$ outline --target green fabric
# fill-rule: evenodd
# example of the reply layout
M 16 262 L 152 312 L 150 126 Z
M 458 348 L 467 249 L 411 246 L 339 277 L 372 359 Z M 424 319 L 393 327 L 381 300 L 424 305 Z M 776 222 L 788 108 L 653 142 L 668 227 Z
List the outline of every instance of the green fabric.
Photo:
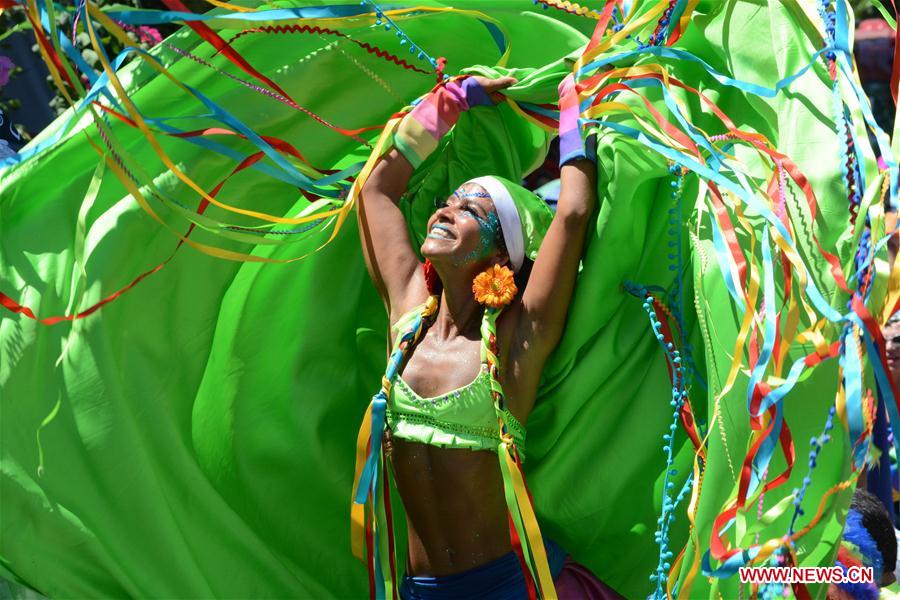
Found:
M 388 319 L 361 259 L 357 229 L 349 222 L 329 245 L 306 260 L 286 265 L 230 262 L 184 248 L 163 268 L 88 318 L 47 326 L 7 311 L 0 313 L 0 575 L 54 597 L 366 597 L 366 569 L 350 555 L 348 517 L 355 435 L 369 397 L 383 372 Z M 661 450 L 671 419 L 667 366 L 639 301 L 623 291 L 624 280 L 669 287 L 667 224 L 671 180 L 665 161 L 639 143 L 606 129 L 598 140 L 599 209 L 588 240 L 564 338 L 546 366 L 537 403 L 529 419 L 529 484 L 543 532 L 628 598 L 647 597 L 659 552 L 653 536 L 661 506 L 665 456 Z M 91 119 L 82 119 L 62 141 L 40 156 L 0 173 L 0 290 L 42 317 L 73 313 L 102 299 L 170 256 L 178 241 L 144 213 L 110 171 L 98 170 L 99 187 L 90 193 L 98 160 L 85 135 L 104 146 Z M 771 101 L 720 85 L 693 63 L 668 60 L 672 72 L 713 99 L 741 128 L 764 134 L 806 172 L 821 204 L 814 224 L 798 194 L 790 195 L 790 218 L 799 232 L 817 231 L 824 248 L 837 248 L 842 265 L 852 257 L 845 195 L 840 184 L 838 141 L 827 105 L 829 82 L 821 64 Z M 348 41 L 323 35 L 257 34 L 233 42 L 246 59 L 282 85 L 301 105 L 346 128 L 379 124 L 434 85 L 434 79 L 380 60 Z M 513 73 L 520 81 L 507 92 L 513 100 L 552 104 L 569 55 L 586 43 L 594 22 L 520 2 L 472 0 L 464 8 L 482 10 L 503 23 L 512 49 L 507 68 L 476 67 L 495 64 L 499 55 L 490 31 L 468 15 L 420 13 L 403 19 L 402 28 L 422 47 L 448 58 L 448 72 Z M 689 50 L 723 73 L 767 85 L 801 68 L 822 42 L 797 2 L 702 1 L 678 47 Z M 417 248 L 435 201 L 475 175 L 493 174 L 516 180 L 542 162 L 551 136 L 505 105 L 471 109 L 414 175 L 404 209 Z M 697 419 L 709 421 L 729 364 L 741 316 L 724 289 L 712 248 L 708 212 L 693 209 L 699 182 L 689 175 L 682 205 L 685 319 L 697 366 L 709 388 L 694 384 L 692 395 Z M 316 166 L 342 168 L 364 159 L 370 150 L 283 105 L 163 47 L 152 51 L 179 80 L 194 86 L 261 133 L 291 140 Z M 709 460 L 698 504 L 696 535 L 702 552 L 707 549 L 713 520 L 733 491 L 750 434 L 742 376 L 723 400 L 709 439 Z M 819 434 L 836 387 L 836 364 L 824 364 L 803 380 L 784 403 L 799 457 L 789 481 L 762 501 L 767 511 L 803 481 L 806 440 Z M 140 63 L 123 69 L 127 88 L 144 115 L 182 117 L 185 129 L 209 125 L 202 107 Z M 249 168 L 226 183 L 218 198 L 255 210 L 293 216 L 309 204 L 291 186 Z M 192 211 L 199 198 L 164 167 L 138 131 L 111 120 L 117 143 L 153 178 L 156 187 Z M 796 547 L 802 565 L 831 564 L 852 487 L 827 506 L 825 517 Z M 169 137 L 162 144 L 177 163 L 208 191 L 236 166 L 234 160 Z M 252 246 L 198 228 L 191 239 L 281 260 L 313 252 L 330 232 Z M 807 513 L 827 488 L 848 477 L 850 441 L 837 428 L 812 474 Z M 754 507 L 727 536 L 736 545 L 785 534 L 790 512 L 771 523 L 758 523 Z M 801 253 L 834 307 L 844 304 L 807 233 L 801 233 Z M 356 38 L 400 51 L 393 34 L 357 21 L 340 29 Z M 699 574 L 690 597 L 737 598 L 737 581 L 711 582 Z M 169 41 L 237 74 L 214 50 L 183 31 Z M 677 434 L 675 490 L 680 489 L 692 461 L 691 444 Z M 680 95 L 695 123 L 718 134 L 713 116 L 686 93 Z M 683 502 L 672 525 L 670 547 L 677 551 L 689 540 Z M 185 232 L 186 222 L 175 210 L 155 205 L 164 221 Z M 204 214 L 246 225 L 251 222 L 211 207 Z M 245 154 L 255 149 L 241 139 L 216 140 Z M 666 116 L 656 88 L 640 90 Z M 790 360 L 812 350 L 797 346 Z
M 524 245 L 524 252 L 526 257 L 531 260 L 535 260 L 540 246 L 553 218 L 553 212 L 543 200 L 527 189 L 502 177 L 493 177 L 502 184 L 510 195 L 515 205 L 520 219 Z
M 440 447 L 497 451 L 500 440 L 496 413 L 490 387 L 490 376 L 484 363 L 472 382 L 438 397 L 424 398 L 415 392 L 402 378 L 402 365 L 392 387 L 388 400 L 386 422 L 395 437 Z M 525 429 L 508 410 L 503 408 L 504 420 L 508 425 L 520 452 L 524 455 Z M 402 335 L 414 317 L 420 313 L 422 307 L 417 307 L 399 319 L 392 329 L 396 336 L 392 352 L 396 350 Z

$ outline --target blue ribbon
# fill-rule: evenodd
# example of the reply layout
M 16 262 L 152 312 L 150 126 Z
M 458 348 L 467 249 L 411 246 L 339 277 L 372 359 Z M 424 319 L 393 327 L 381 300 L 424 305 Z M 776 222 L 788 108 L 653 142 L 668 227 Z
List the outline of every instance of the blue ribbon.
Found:
M 702 558 L 702 569 L 703 575 L 708 577 L 725 578 L 734 575 L 740 567 L 750 562 L 759 554 L 760 549 L 757 545 L 732 556 L 722 563 L 719 568 L 713 570 L 710 561 L 710 551 L 707 549 Z
M 374 494 L 374 484 L 378 469 L 381 445 L 385 424 L 387 398 L 383 391 L 379 390 L 371 400 L 371 428 L 369 450 L 363 471 L 362 471 L 355 495 L 355 503 L 364 505 L 370 493 Z
M 844 331 L 844 350 L 840 356 L 840 363 L 843 370 L 846 399 L 846 412 L 851 443 L 856 443 L 864 431 L 864 424 L 862 410 L 862 366 L 859 355 L 859 348 L 853 328 L 848 326 Z M 855 447 L 853 458 L 856 468 L 862 468 L 868 449 L 868 444 L 862 443 Z
M 355 503 L 364 504 L 370 491 L 374 492 L 374 478 L 378 471 L 381 443 L 385 425 L 387 401 L 387 396 L 382 388 L 373 397 L 371 403 L 372 408 L 371 415 L 370 449 L 355 494 Z M 393 382 L 401 365 L 404 356 L 399 344 L 406 342 L 410 343 L 421 326 L 422 315 L 418 314 L 412 322 L 409 330 L 400 336 L 397 342 L 397 347 L 392 353 L 389 358 L 385 374 L 385 378 Z
M 808 64 L 792 75 L 776 83 L 772 89 L 760 85 L 731 78 L 719 72 L 706 62 L 689 52 L 681 50 L 665 47 L 650 46 L 642 49 L 623 52 L 597 60 L 584 66 L 577 72 L 576 76 L 580 81 L 588 72 L 592 72 L 614 62 L 640 57 L 648 54 L 664 58 L 669 58 L 698 63 L 706 70 L 708 74 L 721 83 L 761 97 L 774 98 L 782 89 L 786 88 L 815 65 L 819 56 L 833 48 L 827 47 L 815 53 Z
M 175 11 L 141 10 L 105 11 L 111 19 L 134 25 L 143 25 L 213 21 L 222 22 L 223 27 L 238 27 L 244 22 L 262 22 L 307 19 L 316 19 L 350 17 L 373 12 L 357 4 L 351 5 L 334 5 L 315 7 L 288 8 L 236 13 L 195 13 Z M 391 10 L 395 7 L 389 7 L 382 10 Z

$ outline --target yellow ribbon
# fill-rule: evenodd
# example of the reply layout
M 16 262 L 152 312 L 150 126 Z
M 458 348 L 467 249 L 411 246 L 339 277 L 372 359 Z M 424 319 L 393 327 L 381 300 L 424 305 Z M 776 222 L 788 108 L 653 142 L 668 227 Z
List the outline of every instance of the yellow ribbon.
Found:
M 357 436 L 354 483 L 351 493 L 351 544 L 353 555 L 365 563 L 365 505 L 355 503 L 356 492 L 368 454 L 367 448 L 371 433 L 371 416 L 372 406 L 371 401 L 368 406 Z
M 505 99 L 507 103 L 513 111 L 520 117 L 533 125 L 546 131 L 554 133 L 554 136 L 557 132 L 557 129 L 540 121 L 527 113 L 520 107 L 518 103 L 508 98 Z
M 46 65 L 57 88 L 70 105 L 70 106 L 76 103 L 69 93 L 55 64 L 46 50 L 39 41 L 37 45 L 40 53 Z M 42 33 L 46 39 L 51 39 L 43 29 L 36 6 L 35 0 L 29 0 L 25 7 L 25 9 L 30 17 L 30 20 L 37 33 Z M 65 60 L 61 58 L 60 61 L 65 65 Z
M 237 12 L 256 12 L 255 9 L 245 7 L 236 5 L 218 0 L 204 0 L 208 3 L 214 6 Z
M 515 495 L 516 501 L 525 529 L 528 544 L 532 554 L 534 566 L 537 571 L 537 578 L 542 598 L 549 599 L 557 598 L 555 587 L 551 574 L 541 532 L 519 468 L 511 456 L 508 443 L 504 440 L 501 444 L 502 460 L 505 461 Z

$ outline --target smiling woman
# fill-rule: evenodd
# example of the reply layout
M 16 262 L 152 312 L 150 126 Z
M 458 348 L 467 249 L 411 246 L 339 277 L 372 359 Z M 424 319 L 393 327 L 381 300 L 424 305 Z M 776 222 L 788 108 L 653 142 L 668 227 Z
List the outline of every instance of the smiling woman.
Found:
M 438 205 L 428 221 L 419 264 L 399 203 L 412 174 L 463 110 L 503 100 L 497 92 L 515 83 L 513 78 L 463 77 L 440 85 L 401 121 L 392 148 L 378 161 L 360 193 L 359 222 L 365 262 L 388 310 L 394 343 L 380 392 L 374 398 L 359 435 L 354 530 L 361 538 L 366 518 L 362 506 L 369 499 L 373 501 L 372 582 L 390 596 L 396 584 L 388 480 L 395 480 L 406 514 L 409 551 L 399 594 L 404 598 L 521 598 L 526 596 L 586 598 L 619 597 L 540 532 L 520 470 L 525 454 L 525 430 L 545 361 L 560 339 L 596 194 L 596 166 L 587 156 L 577 124 L 577 103 L 570 79 L 561 86 L 563 143 L 567 153 L 561 175 L 562 189 L 556 216 L 540 198 L 509 180 L 486 175 L 466 182 Z
M 471 250 L 461 258 L 457 257 L 457 264 L 488 258 L 495 245 L 502 241 L 500 234 L 500 225 L 491 196 L 481 186 L 474 183 L 468 183 L 452 193 L 451 197 L 439 205 L 437 210 L 429 221 L 426 239 L 433 239 L 449 241 L 466 238 L 460 245 L 462 248 L 472 246 Z M 443 251 L 441 244 L 430 244 L 426 242 L 422 247 L 423 255 L 428 256 L 435 253 L 439 254 Z M 451 219 L 457 226 L 457 232 L 450 225 Z M 444 251 L 452 247 L 448 245 Z

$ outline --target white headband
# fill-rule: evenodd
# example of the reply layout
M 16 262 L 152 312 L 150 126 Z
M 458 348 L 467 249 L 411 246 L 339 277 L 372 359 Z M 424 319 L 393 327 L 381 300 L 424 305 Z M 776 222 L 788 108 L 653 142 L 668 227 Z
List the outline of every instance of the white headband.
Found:
M 512 198 L 505 186 L 496 178 L 489 176 L 484 176 L 469 180 L 465 183 L 477 184 L 488 192 L 494 204 L 498 217 L 509 257 L 515 272 L 520 269 L 524 260 L 524 241 L 519 214 Z

